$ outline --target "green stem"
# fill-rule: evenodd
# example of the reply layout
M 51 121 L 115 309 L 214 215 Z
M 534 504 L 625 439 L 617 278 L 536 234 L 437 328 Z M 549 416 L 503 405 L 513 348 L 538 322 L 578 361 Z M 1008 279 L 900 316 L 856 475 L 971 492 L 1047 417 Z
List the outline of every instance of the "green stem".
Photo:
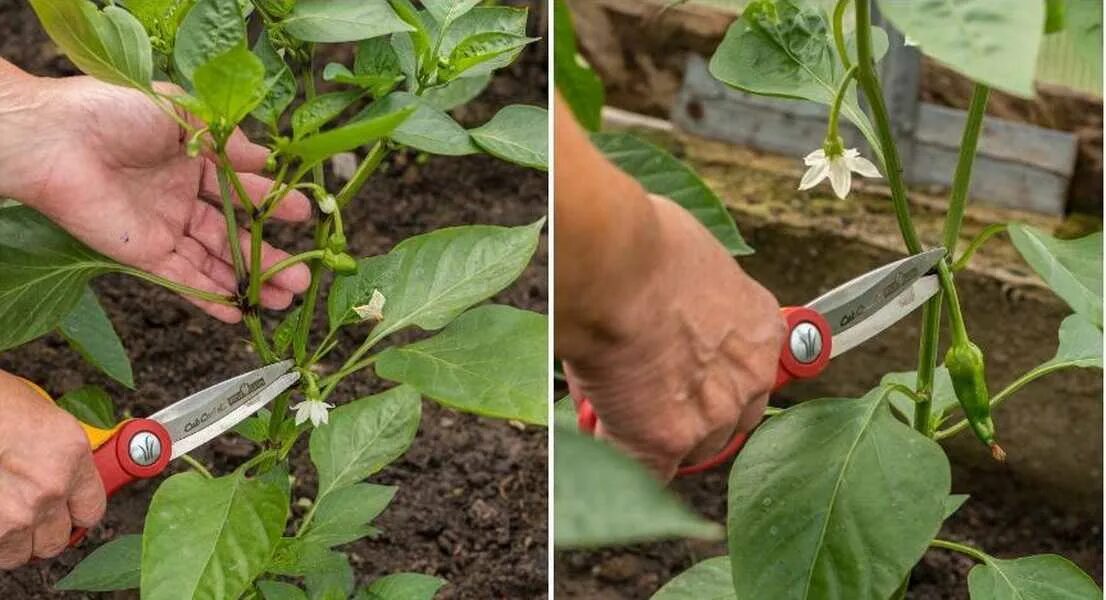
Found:
M 363 359 L 365 354 L 382 339 L 391 333 L 395 329 L 388 329 L 375 334 L 368 337 L 356 351 L 349 356 L 338 372 L 344 372 L 349 370 L 355 365 Z M 329 381 L 322 391 L 320 399 L 325 400 L 333 391 L 340 380 Z
M 884 384 L 887 388 L 889 392 L 897 392 L 905 396 L 914 403 L 918 403 L 928 400 L 920 395 L 913 389 L 905 385 L 894 383 Z
M 996 394 L 989 400 L 992 411 L 999 406 L 1012 395 L 1028 384 L 1051 373 L 1073 366 L 1069 364 L 1061 363 L 1042 368 L 1037 368 L 1023 375 Z M 967 420 L 962 420 L 953 425 L 936 433 L 934 439 L 943 439 L 954 435 L 965 429 L 968 425 Z
M 276 362 L 279 358 L 269 345 L 260 317 L 256 312 L 249 311 L 244 314 L 243 320 L 251 334 L 254 347 L 265 364 Z
M 262 285 L 261 254 L 263 239 L 263 222 L 259 219 L 253 219 L 250 224 L 250 241 L 251 239 L 250 255 L 249 284 L 247 294 L 249 304 L 252 308 L 260 305 L 260 294 Z
M 971 181 L 973 165 L 977 150 L 979 136 L 990 91 L 988 86 L 976 83 L 973 90 L 959 152 L 958 161 L 950 193 L 948 211 L 945 222 L 943 240 L 949 257 L 954 257 L 958 241 Z
M 321 249 L 316 249 L 288 257 L 276 263 L 262 273 L 260 277 L 260 282 L 264 283 L 285 269 L 302 262 L 318 259 L 323 257 L 325 250 Z
M 308 510 L 303 519 L 297 528 L 295 536 L 297 538 L 301 537 L 307 530 L 314 517 L 318 504 L 316 501 Z
M 838 126 L 840 109 L 843 101 L 846 95 L 852 80 L 856 75 L 858 69 L 855 65 L 848 68 L 842 81 L 835 95 L 829 116 L 827 132 L 827 138 L 834 140 L 839 139 Z
M 308 289 L 304 296 L 304 302 L 301 308 L 299 321 L 296 326 L 296 330 L 293 336 L 293 350 L 294 356 L 299 366 L 306 366 L 305 361 L 307 357 L 306 346 L 311 324 L 313 322 L 324 266 L 321 260 L 315 259 L 311 261 L 310 268 L 311 281 Z M 330 220 L 320 218 L 316 224 L 315 235 L 315 248 L 322 248 L 326 243 L 329 231 Z
M 195 470 L 208 479 L 214 479 L 213 475 L 210 472 L 203 464 L 188 454 L 182 454 L 180 457 L 183 461 L 191 466 Z
M 358 362 L 345 367 L 321 380 L 320 383 L 325 386 L 331 383 L 336 384 L 346 377 L 371 365 L 377 358 L 376 354 Z
M 359 165 L 353 176 L 339 192 L 336 196 L 336 204 L 339 209 L 344 208 L 356 195 L 379 166 L 389 152 L 383 141 L 377 141 Z
M 969 244 L 965 250 L 952 266 L 953 273 L 964 270 L 977 250 L 987 241 L 992 237 L 1007 230 L 1007 224 L 1003 223 L 989 225 L 979 233 Z
M 291 389 L 278 395 L 274 400 L 271 407 L 272 411 L 270 416 L 268 436 L 270 441 L 278 441 L 279 435 L 284 416 L 286 412 L 288 404 L 288 400 L 291 394 Z M 277 417 L 278 413 L 280 416 L 279 420 Z
M 127 266 L 121 266 L 116 269 L 121 272 L 163 287 L 177 293 L 213 303 L 230 306 L 235 306 L 236 302 L 230 297 L 180 284 L 156 275 Z
M 854 65 L 851 65 L 844 38 L 843 21 L 845 10 L 851 0 L 838 0 L 833 15 L 833 28 L 834 42 L 838 53 L 842 63 L 846 69 L 850 69 Z
M 232 199 L 231 187 L 227 173 L 229 166 L 221 165 L 217 168 L 217 174 L 222 201 L 223 214 L 226 222 L 228 243 L 236 276 L 240 284 L 246 280 L 246 270 L 239 239 L 237 221 Z
M 925 436 L 932 436 L 933 430 L 931 419 L 933 387 L 938 356 L 938 348 L 941 313 L 944 299 L 943 293 L 939 292 L 923 305 L 922 322 L 916 383 L 916 392 L 923 400 L 915 404 L 914 421 L 914 428 Z
M 935 539 L 930 542 L 930 546 L 936 548 L 940 548 L 954 551 L 970 557 L 980 562 L 985 562 L 990 558 L 986 554 L 979 550 L 966 545 L 950 541 L 938 539 Z

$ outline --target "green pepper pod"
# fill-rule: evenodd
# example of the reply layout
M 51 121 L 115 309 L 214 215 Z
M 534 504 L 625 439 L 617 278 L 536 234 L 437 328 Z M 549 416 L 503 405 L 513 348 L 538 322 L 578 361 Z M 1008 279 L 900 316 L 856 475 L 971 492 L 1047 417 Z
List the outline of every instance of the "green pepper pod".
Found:
M 358 266 L 356 260 L 346 252 L 336 252 L 328 248 L 324 250 L 323 263 L 327 267 L 339 275 L 350 275 L 356 273 Z
M 984 359 L 981 349 L 969 340 L 965 339 L 960 342 L 955 342 L 949 349 L 945 358 L 945 365 L 949 372 L 955 393 L 971 427 L 979 439 L 990 448 L 992 455 L 996 460 L 1004 461 L 1006 454 L 996 441 L 994 424 L 990 412 L 990 398 L 985 378 Z

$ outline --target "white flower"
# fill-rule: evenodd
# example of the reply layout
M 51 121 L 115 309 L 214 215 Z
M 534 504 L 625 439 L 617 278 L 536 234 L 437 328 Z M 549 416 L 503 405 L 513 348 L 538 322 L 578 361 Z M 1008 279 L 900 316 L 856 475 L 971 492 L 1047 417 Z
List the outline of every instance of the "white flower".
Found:
M 386 300 L 385 296 L 377 289 L 374 289 L 367 304 L 353 307 L 354 311 L 361 320 L 369 320 L 380 321 L 384 318 L 382 313 Z
M 332 214 L 336 208 L 336 198 L 330 194 L 326 194 L 326 195 L 318 199 L 319 209 L 325 214 Z
M 313 425 L 317 426 L 328 423 L 328 410 L 334 408 L 332 404 L 317 400 L 306 400 L 292 407 L 296 412 L 295 419 L 295 424 L 299 425 L 310 419 Z
M 846 197 L 851 187 L 852 177 L 851 173 L 855 172 L 866 177 L 875 178 L 881 177 L 880 173 L 872 162 L 860 156 L 857 149 L 847 149 L 841 154 L 828 157 L 824 149 L 818 149 L 804 157 L 804 164 L 809 166 L 800 183 L 799 190 L 805 190 L 810 189 L 829 177 L 835 194 L 842 199 Z

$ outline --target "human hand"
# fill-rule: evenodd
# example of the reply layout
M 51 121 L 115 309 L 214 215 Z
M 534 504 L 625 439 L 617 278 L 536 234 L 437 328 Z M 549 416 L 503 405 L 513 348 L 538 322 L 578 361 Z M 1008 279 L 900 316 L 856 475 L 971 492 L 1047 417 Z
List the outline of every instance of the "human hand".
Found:
M 587 396 L 600 419 L 596 437 L 606 438 L 654 470 L 664 481 L 672 478 L 681 462 L 698 462 L 718 452 L 737 431 L 748 432 L 760 421 L 775 379 L 785 328 L 775 297 L 745 274 L 713 236 L 686 211 L 664 198 L 653 197 L 657 226 L 655 263 L 622 295 L 621 305 L 595 309 L 606 318 L 604 341 L 566 360 L 564 367 L 575 396 Z
M 207 157 L 188 158 L 183 129 L 141 92 L 107 84 L 88 77 L 51 79 L 12 75 L 8 64 L 8 84 L 0 87 L 0 119 L 5 133 L 0 139 L 0 196 L 9 195 L 37 209 L 86 245 L 120 262 L 194 288 L 232 296 L 237 290 L 224 217 L 216 205 L 220 197 L 215 164 Z M 268 150 L 252 143 L 239 131 L 231 138 L 226 151 L 248 194 L 257 202 L 270 190 L 272 180 L 256 174 L 264 168 Z M 260 293 L 263 307 L 285 309 L 296 294 L 308 288 L 310 275 L 301 263 L 283 271 L 266 282 Z M 312 215 L 309 200 L 299 192 L 290 192 L 273 215 L 287 221 L 304 221 Z M 242 318 L 238 308 L 187 298 L 213 316 L 228 323 Z M 265 243 L 262 252 L 262 268 L 267 268 L 289 255 Z M 249 233 L 241 230 L 239 241 L 248 257 Z
M 51 558 L 67 548 L 72 527 L 91 527 L 102 518 L 106 503 L 105 492 L 93 462 L 88 440 L 76 419 L 40 396 L 16 376 L 0 372 L 0 440 L 0 520 L 0 569 L 14 569 L 34 558 Z

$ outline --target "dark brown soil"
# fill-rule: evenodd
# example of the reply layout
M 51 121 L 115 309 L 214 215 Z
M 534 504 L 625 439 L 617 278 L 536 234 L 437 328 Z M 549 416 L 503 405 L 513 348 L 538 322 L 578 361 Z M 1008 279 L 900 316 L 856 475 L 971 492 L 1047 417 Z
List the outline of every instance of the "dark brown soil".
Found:
M 371 481 L 401 486 L 392 504 L 374 524 L 384 533 L 346 547 L 360 584 L 393 571 L 416 571 L 443 577 L 450 582 L 438 598 L 545 598 L 547 586 L 547 430 L 533 427 L 518 429 L 504 422 L 473 418 L 424 401 L 422 425 L 409 452 Z M 0 367 L 42 383 L 55 395 L 85 383 L 105 384 L 123 412 L 144 416 L 192 391 L 258 365 L 240 327 L 218 324 L 173 295 L 126 278 L 113 276 L 100 279 L 94 285 L 125 343 L 134 366 L 138 389 L 132 392 L 110 382 L 82 362 L 58 337 L 49 336 L 0 357 Z M 397 155 L 377 174 L 345 215 L 351 248 L 361 255 L 381 254 L 406 237 L 446 226 L 481 223 L 517 225 L 533 222 L 547 213 L 547 179 L 543 173 L 516 167 L 485 156 L 458 158 L 435 157 L 423 163 L 411 155 Z M 0 599 L 77 598 L 87 596 L 53 592 L 51 586 L 98 543 L 118 534 L 139 531 L 157 481 L 132 485 L 112 499 L 107 516 L 83 546 L 59 557 L 0 575 Z M 0 0 L 0 56 L 39 75 L 71 74 L 73 70 L 46 40 L 25 2 Z M 457 117 L 470 124 L 483 121 L 508 102 L 546 105 L 546 50 L 543 42 L 529 49 L 521 60 L 496 79 L 488 93 Z M 537 256 L 518 282 L 494 300 L 545 312 L 547 293 L 547 250 L 544 236 Z M 248 442 L 226 435 L 196 455 L 206 463 L 226 473 L 252 452 Z M 295 497 L 312 497 L 315 485 L 304 439 L 294 455 Z M 367 373 L 347 380 L 335 398 L 341 402 L 374 392 L 384 387 Z M 310 235 L 308 227 L 286 227 L 269 232 L 269 240 L 288 249 L 305 247 Z M 534 15 L 530 31 L 544 36 L 545 21 Z M 356 343 L 349 333 L 336 357 Z M 279 316 L 266 315 L 272 326 Z M 532 11 L 542 2 L 530 0 Z

